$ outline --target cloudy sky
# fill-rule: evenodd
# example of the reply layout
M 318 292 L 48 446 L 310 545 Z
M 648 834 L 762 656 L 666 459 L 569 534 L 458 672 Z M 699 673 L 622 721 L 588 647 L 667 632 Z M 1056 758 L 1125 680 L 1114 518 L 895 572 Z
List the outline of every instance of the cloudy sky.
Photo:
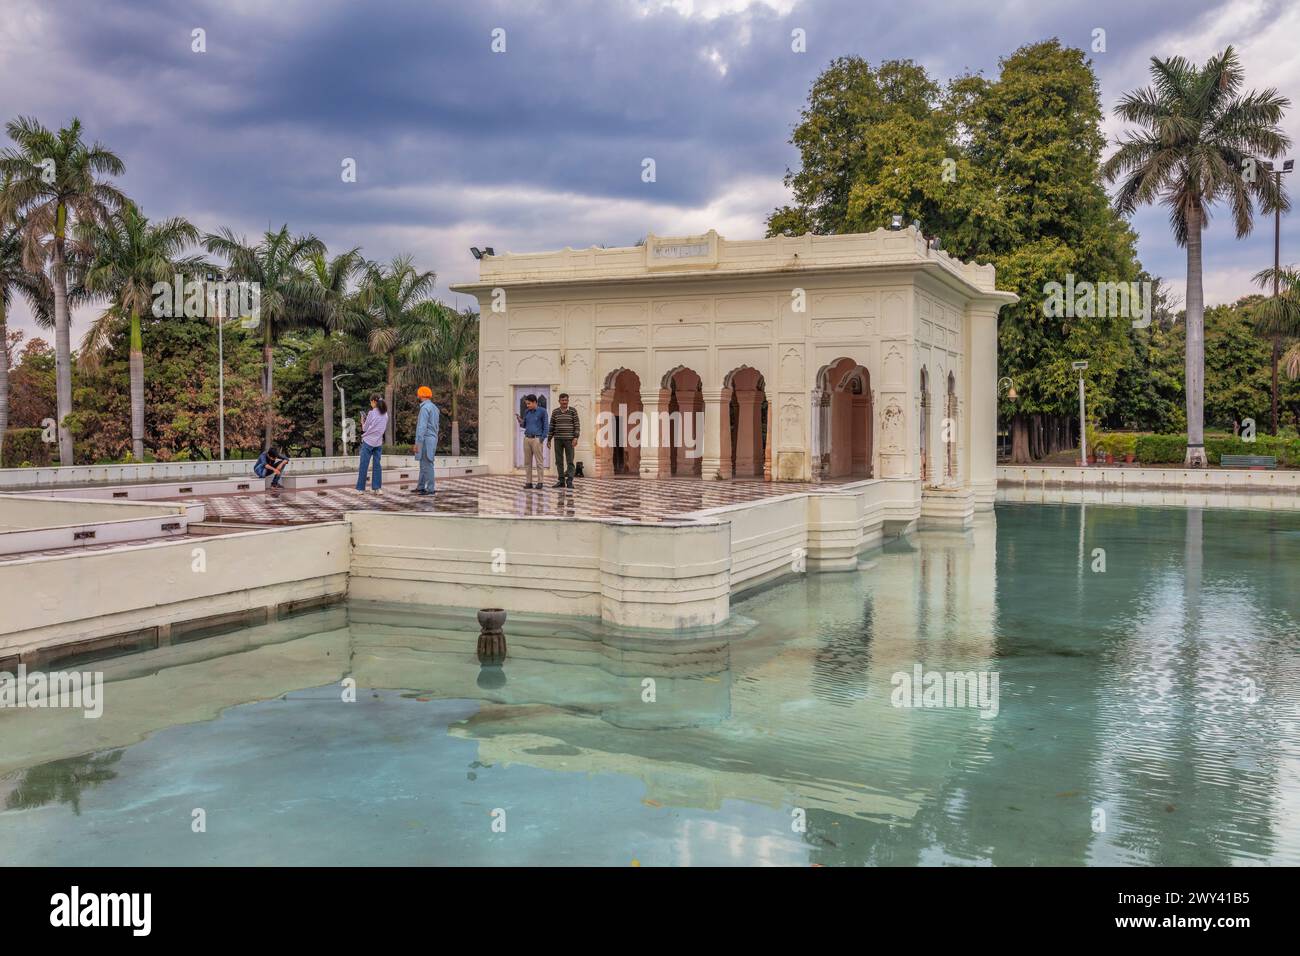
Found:
M 469 2 L 381 0 L 4 0 L 0 8 L 0 118 L 31 114 L 53 128 L 75 116 L 127 164 L 122 186 L 152 218 L 183 214 L 205 231 L 225 224 L 249 236 L 288 221 L 293 231 L 316 233 L 334 250 L 359 245 L 371 259 L 409 251 L 445 285 L 477 277 L 469 245 L 492 245 L 500 252 L 632 243 L 645 233 L 680 234 L 715 228 L 729 239 L 761 238 L 766 213 L 789 198 L 781 177 L 798 160 L 788 137 L 814 77 L 836 55 L 915 59 L 941 81 L 970 69 L 996 75 L 997 59 L 1025 43 L 1051 37 L 1090 50 L 1094 28 L 1106 30 L 1106 52 L 1092 54 L 1108 114 L 1123 92 L 1146 83 L 1149 57 L 1181 54 L 1202 61 L 1231 42 L 1241 53 L 1250 87 L 1273 87 L 1300 102 L 1300 3 L 1275 0 L 1130 0 L 877 3 L 851 0 L 473 0 Z M 1222 215 L 1207 236 L 1206 294 L 1211 304 L 1251 292 L 1250 274 L 1272 263 L 1272 222 L 1261 218 L 1253 236 L 1238 242 Z M 1186 269 L 1160 208 L 1143 211 L 1136 219 L 1144 265 L 1181 287 Z M 1300 231 L 1293 215 L 1283 228 L 1283 261 L 1300 262 Z M 791 31 L 806 31 L 807 53 L 791 52 Z M 640 180 L 644 157 L 656 160 L 657 182 Z M 1300 104 L 1284 125 L 1300 144 Z M 342 182 L 342 163 L 355 159 L 357 182 Z M 493 31 L 504 30 L 505 53 L 493 53 Z M 195 29 L 205 32 L 206 52 L 193 52 Z M 13 326 L 33 329 L 21 306 Z

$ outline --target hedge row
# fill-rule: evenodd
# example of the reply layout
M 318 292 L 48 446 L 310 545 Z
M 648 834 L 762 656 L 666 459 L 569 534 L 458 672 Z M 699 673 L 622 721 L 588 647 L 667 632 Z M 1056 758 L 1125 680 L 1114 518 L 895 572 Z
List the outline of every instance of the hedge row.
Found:
M 1207 438 L 1205 444 L 1207 457 L 1212 465 L 1218 465 L 1223 455 L 1260 455 L 1277 457 L 1278 465 L 1288 467 L 1300 467 L 1300 439 L 1259 435 L 1252 443 L 1236 438 Z M 1135 456 L 1137 461 L 1144 464 L 1182 464 L 1186 459 L 1186 435 L 1134 435 Z M 1102 450 L 1108 450 L 1118 456 L 1123 454 L 1115 442 L 1119 434 L 1103 436 Z
M 1137 461 L 1146 464 L 1182 464 L 1186 457 L 1186 435 L 1138 435 L 1135 444 L 1135 454 Z
M 1280 466 L 1293 467 L 1300 466 L 1300 439 L 1277 438 L 1266 435 L 1259 435 L 1254 442 L 1247 442 L 1234 438 L 1207 438 L 1205 443 L 1207 456 L 1212 464 L 1218 465 L 1222 455 L 1270 455 L 1276 457 Z

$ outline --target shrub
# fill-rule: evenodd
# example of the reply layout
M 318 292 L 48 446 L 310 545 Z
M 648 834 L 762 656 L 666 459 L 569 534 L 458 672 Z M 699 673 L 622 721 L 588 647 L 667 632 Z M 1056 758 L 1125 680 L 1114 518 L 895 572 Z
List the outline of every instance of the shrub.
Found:
M 1135 454 L 1138 461 L 1145 464 L 1184 463 L 1186 456 L 1186 437 L 1182 435 L 1136 435 Z
M 2 467 L 28 467 L 32 466 L 45 467 L 51 464 L 52 446 L 42 441 L 42 428 L 15 428 L 7 430 L 4 442 Z

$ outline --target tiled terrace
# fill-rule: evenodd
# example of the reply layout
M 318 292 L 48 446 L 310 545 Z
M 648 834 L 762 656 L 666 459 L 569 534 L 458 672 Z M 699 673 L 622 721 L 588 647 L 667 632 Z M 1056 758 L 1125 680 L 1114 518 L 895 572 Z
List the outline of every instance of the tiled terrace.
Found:
M 828 486 L 805 483 L 732 480 L 705 482 L 697 479 L 577 478 L 574 491 L 550 488 L 551 476 L 542 490 L 524 490 L 522 477 L 511 475 L 462 476 L 438 481 L 435 497 L 421 497 L 404 488 L 384 489 L 378 493 L 340 489 L 245 493 L 180 499 L 185 501 L 202 500 L 207 509 L 207 522 L 236 522 L 246 524 L 300 524 L 341 519 L 346 511 L 430 512 L 490 516 L 615 518 L 654 523 L 681 520 L 694 512 L 805 491 L 826 491 Z

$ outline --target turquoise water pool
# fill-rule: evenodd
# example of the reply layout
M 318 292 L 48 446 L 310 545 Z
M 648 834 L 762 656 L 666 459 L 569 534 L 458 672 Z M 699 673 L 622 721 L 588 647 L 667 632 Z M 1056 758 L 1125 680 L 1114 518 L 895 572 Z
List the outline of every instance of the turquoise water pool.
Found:
M 462 613 L 372 606 L 338 607 L 229 635 L 87 665 L 105 673 L 104 716 L 93 721 L 72 710 L 0 710 L 0 840 L 5 864 L 721 864 L 860 865 L 1300 864 L 1300 516 L 1239 511 L 1011 505 L 966 532 L 921 532 L 863 556 L 858 572 L 801 576 L 735 602 L 733 627 L 672 642 L 604 631 L 598 625 L 512 616 L 507 625 L 511 655 L 502 669 L 481 668 L 474 657 L 476 629 Z M 978 678 L 965 698 L 906 694 L 916 674 Z

